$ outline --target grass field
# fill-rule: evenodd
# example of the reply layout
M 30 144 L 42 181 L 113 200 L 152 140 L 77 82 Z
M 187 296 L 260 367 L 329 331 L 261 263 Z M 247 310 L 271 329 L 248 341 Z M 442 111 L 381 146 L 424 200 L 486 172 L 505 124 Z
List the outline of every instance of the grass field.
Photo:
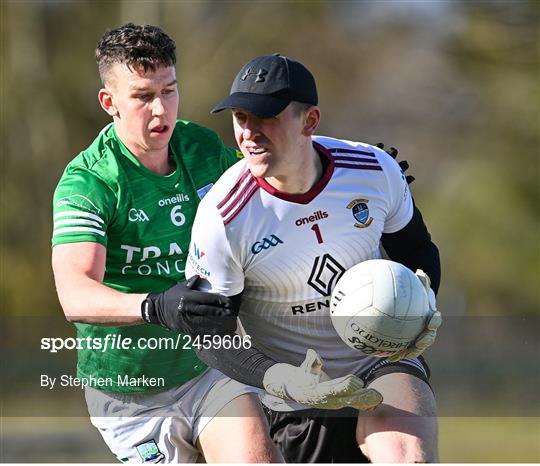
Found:
M 441 462 L 472 463 L 536 463 L 540 462 L 540 418 L 536 417 L 521 418 L 511 417 L 441 417 L 439 421 L 440 438 L 439 442 Z
M 514 418 L 442 417 L 440 421 L 440 454 L 441 462 L 465 463 L 536 463 L 540 462 L 540 418 Z M 2 419 L 2 433 L 1 462 L 115 462 L 115 458 L 108 450 L 96 429 L 91 426 L 88 418 L 6 418 Z

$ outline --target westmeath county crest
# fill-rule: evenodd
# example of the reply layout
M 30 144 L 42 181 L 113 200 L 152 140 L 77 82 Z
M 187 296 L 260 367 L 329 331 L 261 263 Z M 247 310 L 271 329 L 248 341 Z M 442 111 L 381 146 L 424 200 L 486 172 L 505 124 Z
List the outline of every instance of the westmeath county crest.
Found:
M 370 226 L 373 220 L 373 218 L 369 216 L 369 208 L 367 204 L 370 201 L 366 199 L 356 199 L 347 204 L 347 209 L 351 209 L 353 216 L 358 223 L 355 223 L 354 226 L 358 228 L 365 228 Z
M 160 452 L 160 451 L 154 439 L 151 440 L 136 446 L 136 448 L 143 462 L 147 462 L 156 463 L 162 462 L 164 458 L 164 454 Z

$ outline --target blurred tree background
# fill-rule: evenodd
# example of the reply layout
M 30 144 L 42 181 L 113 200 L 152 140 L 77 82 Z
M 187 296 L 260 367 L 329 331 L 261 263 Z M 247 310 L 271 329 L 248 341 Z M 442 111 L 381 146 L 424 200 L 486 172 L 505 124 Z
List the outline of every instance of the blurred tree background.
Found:
M 96 101 L 100 84 L 93 56 L 95 44 L 104 31 L 128 21 L 159 25 L 177 41 L 180 91 L 180 117 L 214 128 L 229 144 L 234 145 L 229 115 L 210 116 L 209 109 L 227 93 L 238 68 L 255 55 L 278 52 L 302 61 L 317 77 L 323 119 L 318 134 L 397 146 L 416 177 L 412 190 L 441 252 L 444 272 L 438 305 L 446 316 L 539 316 L 539 0 L 429 1 L 389 0 L 341 1 L 119 1 L 1 0 L 1 75 L 0 136 L 2 143 L 0 225 L 2 242 L 0 295 L 3 316 L 61 316 L 50 267 L 51 201 L 53 190 L 67 162 L 90 143 L 109 120 Z M 538 328 L 532 327 L 532 352 L 538 348 Z M 538 364 L 532 370 L 532 387 L 538 387 Z

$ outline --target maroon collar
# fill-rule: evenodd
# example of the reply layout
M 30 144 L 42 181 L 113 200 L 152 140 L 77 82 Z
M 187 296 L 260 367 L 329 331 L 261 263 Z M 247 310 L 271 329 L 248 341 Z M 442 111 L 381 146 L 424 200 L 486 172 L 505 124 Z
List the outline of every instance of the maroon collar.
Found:
M 254 177 L 258 185 L 265 191 L 274 196 L 287 201 L 300 204 L 307 204 L 313 200 L 326 186 L 331 178 L 334 170 L 334 163 L 333 158 L 328 150 L 317 142 L 313 142 L 314 147 L 320 156 L 323 167 L 323 175 L 312 187 L 309 191 L 303 194 L 292 194 L 280 191 L 272 186 L 263 178 Z

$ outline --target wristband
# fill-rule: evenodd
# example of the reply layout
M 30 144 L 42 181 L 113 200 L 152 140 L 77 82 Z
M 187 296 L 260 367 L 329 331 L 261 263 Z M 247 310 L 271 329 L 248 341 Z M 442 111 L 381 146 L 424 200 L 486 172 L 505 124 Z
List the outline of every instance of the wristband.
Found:
M 161 325 L 159 319 L 155 310 L 153 298 L 157 295 L 154 293 L 150 293 L 141 303 L 141 314 L 142 318 L 146 323 L 153 324 Z

